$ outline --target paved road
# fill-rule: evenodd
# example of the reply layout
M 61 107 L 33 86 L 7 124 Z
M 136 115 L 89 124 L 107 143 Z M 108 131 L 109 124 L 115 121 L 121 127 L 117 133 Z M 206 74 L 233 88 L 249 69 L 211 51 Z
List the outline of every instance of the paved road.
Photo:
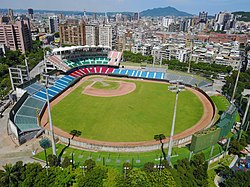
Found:
M 3 114 L 3 118 L 0 118 L 0 169 L 5 165 L 8 163 L 14 163 L 21 160 L 25 163 L 30 162 L 32 162 L 37 161 L 31 158 L 32 156 L 32 151 L 34 150 L 41 151 L 41 149 L 39 145 L 39 139 L 35 139 L 24 144 L 20 146 L 17 146 L 7 133 L 7 126 L 8 116 L 10 109 L 9 107 Z
M 30 72 L 30 77 L 33 78 L 37 75 L 42 73 L 43 69 L 43 60 L 37 64 Z

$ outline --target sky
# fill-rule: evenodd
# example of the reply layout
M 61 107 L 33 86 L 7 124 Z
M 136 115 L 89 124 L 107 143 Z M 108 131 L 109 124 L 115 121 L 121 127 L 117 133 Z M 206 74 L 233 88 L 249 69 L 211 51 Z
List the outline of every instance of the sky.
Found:
M 30 8 L 42 10 L 70 10 L 96 12 L 120 11 L 124 11 L 139 12 L 148 9 L 162 7 L 172 6 L 181 11 L 184 11 L 193 14 L 197 14 L 201 11 L 208 11 L 209 15 L 213 15 L 221 11 L 227 11 L 231 12 L 240 10 L 245 11 L 250 11 L 250 0 L 0 0 L 0 8 L 25 9 Z

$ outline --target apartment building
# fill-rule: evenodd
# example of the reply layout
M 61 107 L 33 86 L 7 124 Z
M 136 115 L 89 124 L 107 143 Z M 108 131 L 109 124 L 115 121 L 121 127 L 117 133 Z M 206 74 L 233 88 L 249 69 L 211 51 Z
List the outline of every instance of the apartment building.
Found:
M 86 45 L 86 37 L 85 22 L 81 20 L 80 23 L 74 22 L 67 22 L 63 24 L 59 24 L 59 30 L 60 34 L 61 44 L 76 45 Z
M 27 20 L 23 20 L 17 21 L 14 23 L 9 23 L 11 22 L 6 23 L 2 22 L 0 24 L 0 44 L 6 45 L 5 46 L 6 48 L 10 50 L 19 50 L 23 53 L 24 53 L 32 48 L 32 41 L 30 29 L 30 23 L 28 19 Z
M 99 25 L 99 45 L 108 46 L 112 48 L 112 29 L 111 25 Z

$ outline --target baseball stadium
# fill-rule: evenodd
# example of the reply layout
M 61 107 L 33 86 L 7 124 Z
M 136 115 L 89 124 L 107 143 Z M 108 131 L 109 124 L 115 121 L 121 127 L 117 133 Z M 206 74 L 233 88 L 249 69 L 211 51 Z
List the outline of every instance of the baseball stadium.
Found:
M 52 120 L 55 138 L 62 144 L 68 144 L 69 140 L 71 145 L 78 148 L 96 151 L 117 152 L 145 152 L 159 149 L 159 141 L 154 141 L 154 135 L 163 134 L 167 137 L 163 140 L 164 148 L 168 146 L 173 120 L 175 103 L 177 107 L 173 143 L 177 147 L 190 146 L 190 151 L 197 152 L 210 146 L 229 133 L 234 124 L 236 112 L 235 106 L 231 105 L 219 119 L 216 118 L 217 109 L 214 103 L 204 90 L 211 85 L 211 81 L 193 75 L 181 74 L 170 72 L 165 68 L 122 66 L 122 52 L 112 51 L 109 47 L 101 46 L 73 46 L 54 49 L 45 59 L 44 64 L 46 70 L 47 82 L 40 75 L 16 89 L 21 96 L 11 111 L 9 119 L 9 128 L 12 135 L 20 145 L 33 138 L 38 137 L 42 134 L 51 135 L 49 119 L 49 112 L 51 111 Z M 79 131 L 79 135 L 72 137 L 72 131 Z M 177 103 L 175 97 L 179 95 Z

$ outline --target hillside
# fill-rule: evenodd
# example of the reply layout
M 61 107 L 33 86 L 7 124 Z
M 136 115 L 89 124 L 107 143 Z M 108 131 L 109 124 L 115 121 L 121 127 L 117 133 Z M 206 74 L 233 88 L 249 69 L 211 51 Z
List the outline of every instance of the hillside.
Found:
M 153 17 L 166 16 L 191 16 L 193 15 L 182 11 L 180 11 L 172 7 L 169 6 L 164 8 L 159 8 L 149 9 L 141 12 L 140 15 L 141 16 L 149 16 Z
M 241 21 L 250 22 L 250 12 L 246 12 L 240 11 L 238 12 L 233 12 L 233 13 L 237 18 L 238 21 Z

